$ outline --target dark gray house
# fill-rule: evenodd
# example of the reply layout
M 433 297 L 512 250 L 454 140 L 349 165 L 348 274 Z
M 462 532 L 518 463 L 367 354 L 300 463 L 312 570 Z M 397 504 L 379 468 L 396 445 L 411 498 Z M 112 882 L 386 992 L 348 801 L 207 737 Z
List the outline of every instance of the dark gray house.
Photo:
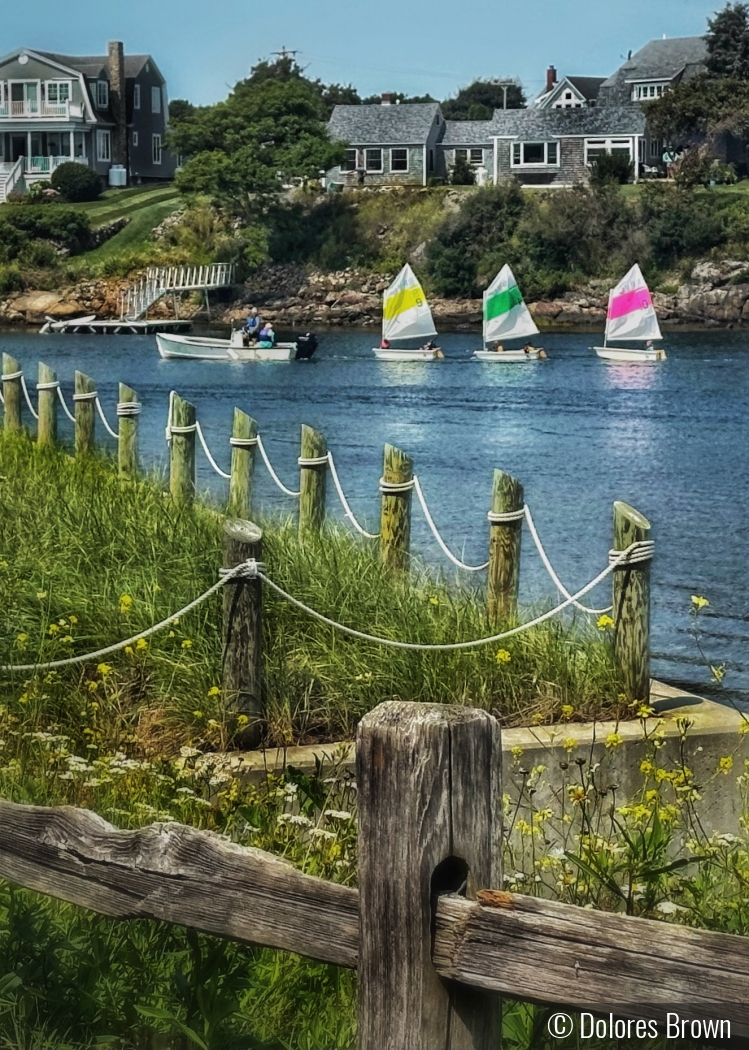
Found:
M 175 160 L 164 146 L 168 113 L 166 82 L 150 55 L 125 56 L 122 42 L 110 42 L 106 56 L 72 56 L 21 48 L 0 59 L 0 203 L 13 190 L 21 193 L 33 182 L 48 178 L 57 166 L 70 160 L 90 166 L 107 179 L 112 168 L 120 165 L 128 182 L 168 179 L 174 175 Z
M 344 142 L 348 145 L 344 164 L 327 173 L 326 182 L 333 186 L 426 185 L 429 178 L 440 173 L 438 147 L 445 130 L 445 122 L 438 103 L 408 104 L 393 103 L 390 95 L 383 95 L 381 105 L 339 105 L 334 108 L 327 128 L 331 139 Z
M 659 97 L 670 88 L 706 70 L 707 48 L 703 36 L 653 40 L 628 58 L 618 70 L 601 84 L 598 95 L 598 105 L 622 105 L 650 101 Z

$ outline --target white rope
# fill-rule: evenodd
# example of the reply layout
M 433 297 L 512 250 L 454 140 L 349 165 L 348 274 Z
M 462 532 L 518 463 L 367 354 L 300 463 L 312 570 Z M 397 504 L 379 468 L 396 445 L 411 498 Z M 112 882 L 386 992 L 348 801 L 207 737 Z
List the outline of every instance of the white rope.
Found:
M 231 479 L 231 474 L 224 471 L 219 466 L 215 460 L 209 449 L 199 422 L 196 422 L 195 429 L 207 459 L 217 474 L 226 479 Z M 176 428 L 171 427 L 173 434 Z
M 300 468 L 314 468 L 322 466 L 327 466 L 329 463 L 329 457 L 327 453 L 323 456 L 315 457 L 298 457 L 297 463 Z
M 0 389 L 0 404 L 4 405 L 5 403 L 4 397 L 2 391 L 2 389 Z
M 522 520 L 525 516 L 525 506 L 516 510 L 504 512 L 500 512 L 488 511 L 487 518 L 491 524 L 508 524 Z
M 541 542 L 530 511 L 527 504 L 524 508 L 524 515 L 532 538 L 543 564 L 556 587 L 565 598 L 570 598 L 570 593 L 561 582 L 550 561 Z M 581 611 L 591 615 L 602 615 L 611 611 L 612 606 L 596 609 L 588 607 L 575 600 L 572 604 Z
M 60 387 L 58 383 L 57 388 L 58 397 L 60 401 L 64 411 L 68 418 L 71 422 L 75 423 L 75 418 L 74 414 L 70 411 L 65 401 L 64 396 Z
M 47 382 L 37 383 L 36 386 L 37 391 L 41 391 L 59 389 L 60 384 L 58 380 L 54 380 Z
M 142 404 L 136 401 L 134 402 L 118 402 L 116 408 L 116 413 L 118 417 L 123 418 L 140 416 L 142 409 Z
M 73 402 L 84 402 L 98 399 L 98 391 L 93 391 L 73 393 L 72 398 Z
M 489 565 L 489 561 L 482 564 L 473 566 L 465 563 L 456 557 L 446 545 L 435 524 L 427 504 L 417 475 L 413 475 L 413 481 L 414 489 L 427 522 L 438 544 L 443 552 L 458 568 L 472 572 L 483 570 Z
M 338 474 L 335 466 L 332 452 L 328 451 L 328 459 L 331 476 L 346 517 L 360 534 L 366 538 L 371 539 L 378 538 L 380 534 L 373 534 L 364 529 L 355 517 L 342 488 Z
M 352 637 L 394 648 L 424 651 L 451 651 L 477 647 L 497 642 L 539 625 L 553 617 L 594 588 L 627 558 L 632 550 L 632 546 L 625 551 L 617 552 L 618 557 L 607 565 L 592 581 L 551 610 L 521 625 L 488 637 L 462 642 L 431 644 L 404 642 L 372 635 L 341 624 L 323 615 L 289 594 L 271 580 L 262 572 L 258 573 L 259 578 L 283 598 L 313 618 Z
M 407 481 L 401 482 L 388 482 L 382 476 L 379 480 L 379 490 L 383 495 L 398 494 L 402 494 L 410 491 L 414 488 L 415 482 L 413 477 Z
M 297 498 L 301 495 L 300 491 L 294 491 L 288 488 L 283 484 L 273 468 L 263 445 L 260 435 L 258 433 L 257 438 L 257 447 L 260 452 L 266 467 L 271 477 L 282 492 L 291 497 Z
M 21 372 L 20 379 L 22 388 L 27 405 L 31 413 L 36 420 L 39 418 L 38 414 L 30 398 L 24 375 Z
M 246 438 L 234 437 L 230 437 L 229 442 L 230 446 L 243 449 L 248 449 L 256 447 L 258 443 L 258 436 Z
M 99 399 L 96 395 L 95 403 L 99 414 L 105 428 L 111 437 L 119 441 L 119 436 L 118 432 L 114 431 L 109 424 L 104 413 L 103 408 Z
M 0 666 L 0 673 L 44 671 L 91 661 L 118 651 L 167 627 L 190 612 L 235 577 L 248 577 L 253 571 L 252 560 L 245 563 L 241 563 L 231 569 L 223 570 L 218 581 L 210 587 L 198 597 L 176 612 L 153 626 L 125 640 L 89 653 L 60 660 L 32 664 Z M 259 564 L 255 562 L 254 578 L 259 577 Z
M 654 549 L 654 541 L 650 540 L 637 541 L 632 544 L 623 552 L 616 549 L 610 549 L 608 553 L 609 561 L 617 567 L 624 568 L 646 562 L 652 560 Z M 624 554 L 624 559 L 620 556 Z
M 12 373 L 3 373 L 0 377 L 0 381 L 5 382 L 9 382 L 17 379 L 22 378 L 23 374 L 22 369 Z

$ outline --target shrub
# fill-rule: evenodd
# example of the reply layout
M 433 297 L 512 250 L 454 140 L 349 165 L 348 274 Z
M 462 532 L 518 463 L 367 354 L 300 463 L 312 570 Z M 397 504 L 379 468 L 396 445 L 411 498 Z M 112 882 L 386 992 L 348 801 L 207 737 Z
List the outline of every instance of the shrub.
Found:
M 596 158 L 591 167 L 591 184 L 596 185 L 617 184 L 622 185 L 628 183 L 634 176 L 634 165 L 625 155 L 616 153 L 605 153 Z
M 103 182 L 100 176 L 86 165 L 74 162 L 61 164 L 52 174 L 51 184 L 65 199 L 71 202 L 83 202 L 96 200 L 101 194 L 103 187 Z
M 13 265 L 8 266 L 0 265 L 0 295 L 7 295 L 13 292 L 23 290 L 25 286 L 24 280 L 21 271 L 17 266 Z
M 474 185 L 476 180 L 475 172 L 465 157 L 460 156 L 456 158 L 450 174 L 450 183 L 453 185 Z
M 680 187 L 651 184 L 643 187 L 641 202 L 641 219 L 647 231 L 654 261 L 660 266 L 667 267 L 683 259 L 701 255 L 726 242 L 728 219 L 721 211 L 718 200 L 703 193 L 697 198 L 693 191 Z
M 11 261 L 16 259 L 29 241 L 49 241 L 73 254 L 83 251 L 89 246 L 90 224 L 86 215 L 74 209 L 57 206 L 46 206 L 5 207 L 0 215 L 0 261 Z
M 43 240 L 33 240 L 26 243 L 18 256 L 18 264 L 24 268 L 50 268 L 56 265 L 60 257 L 59 251 L 52 242 Z

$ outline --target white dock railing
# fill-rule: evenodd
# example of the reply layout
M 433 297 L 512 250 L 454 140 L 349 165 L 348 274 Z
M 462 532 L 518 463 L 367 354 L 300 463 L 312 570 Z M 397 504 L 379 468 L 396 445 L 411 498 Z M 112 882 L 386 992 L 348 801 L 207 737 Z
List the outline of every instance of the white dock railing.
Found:
M 122 297 L 121 308 L 121 318 L 128 320 L 136 320 L 142 317 L 152 305 L 164 295 L 170 293 L 194 290 L 207 291 L 231 285 L 233 281 L 233 263 L 215 263 L 201 266 L 151 267 L 137 283 L 126 290 Z

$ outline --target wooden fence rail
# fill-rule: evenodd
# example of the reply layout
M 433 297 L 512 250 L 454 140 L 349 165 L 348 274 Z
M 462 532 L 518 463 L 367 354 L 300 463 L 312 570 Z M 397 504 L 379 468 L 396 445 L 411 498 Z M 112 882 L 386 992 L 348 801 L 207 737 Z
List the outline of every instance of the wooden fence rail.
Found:
M 118 831 L 94 813 L 69 807 L 51 809 L 0 802 L 0 877 L 112 917 L 151 917 L 243 942 L 286 950 L 359 971 L 359 1050 L 497 1050 L 498 994 L 540 1003 L 613 1012 L 617 1017 L 658 1019 L 675 1010 L 683 1018 L 730 1020 L 732 1045 L 749 1036 L 749 939 L 604 912 L 480 887 L 485 879 L 499 880 L 501 792 L 499 727 L 487 713 L 456 706 L 385 703 L 365 717 L 358 736 L 360 890 L 299 873 L 292 865 L 263 851 L 236 845 L 217 835 L 168 822 L 133 831 Z

